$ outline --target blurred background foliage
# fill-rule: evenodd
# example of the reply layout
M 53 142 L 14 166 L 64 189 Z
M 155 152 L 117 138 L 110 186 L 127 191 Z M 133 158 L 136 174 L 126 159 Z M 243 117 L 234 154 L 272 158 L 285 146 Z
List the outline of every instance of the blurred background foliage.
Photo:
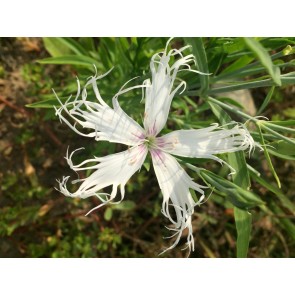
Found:
M 94 155 L 104 155 L 125 150 L 124 146 L 91 140 L 77 135 L 55 117 L 53 105 L 59 106 L 52 92 L 53 87 L 63 101 L 77 90 L 76 75 L 82 84 L 94 73 L 94 64 L 101 75 L 114 67 L 110 74 L 98 82 L 101 94 L 108 104 L 124 83 L 135 77 L 129 86 L 141 83 L 150 76 L 149 63 L 152 55 L 164 49 L 168 38 L 84 38 L 0 38 L 0 179 L 1 183 L 0 208 L 0 257 L 156 257 L 171 241 L 162 237 L 171 234 L 163 225 L 170 226 L 161 213 L 162 196 L 155 176 L 147 161 L 139 173 L 135 174 L 127 184 L 125 200 L 121 204 L 101 208 L 88 216 L 83 216 L 100 202 L 94 198 L 83 200 L 66 198 L 54 189 L 57 180 L 64 175 L 76 176 L 69 168 L 64 158 L 68 146 L 73 150 L 82 146 L 87 148 L 77 154 L 75 161 L 79 162 Z M 248 127 L 255 140 L 265 145 L 263 152 L 256 149 L 251 158 L 241 153 L 221 156 L 239 171 L 232 180 L 226 167 L 205 159 L 183 159 L 187 164 L 188 173 L 198 182 L 212 187 L 206 191 L 210 199 L 195 211 L 193 225 L 196 247 L 190 257 L 295 257 L 295 214 L 294 171 L 295 145 L 294 141 L 295 105 L 294 38 L 175 38 L 170 45 L 175 49 L 187 44 L 193 45 L 190 50 L 196 57 L 195 69 L 211 73 L 210 77 L 182 71 L 179 76 L 188 83 L 185 95 L 175 97 L 164 133 L 177 129 L 199 128 L 207 126 L 216 121 L 224 124 L 233 120 L 243 122 L 248 120 Z M 120 97 L 119 101 L 123 109 L 141 124 L 144 107 L 141 90 L 133 90 Z M 188 254 L 183 250 L 184 238 L 178 247 L 164 254 L 163 257 L 184 257 Z M 255 116 L 267 116 L 269 123 Z M 88 99 L 94 99 L 94 94 L 89 92 Z

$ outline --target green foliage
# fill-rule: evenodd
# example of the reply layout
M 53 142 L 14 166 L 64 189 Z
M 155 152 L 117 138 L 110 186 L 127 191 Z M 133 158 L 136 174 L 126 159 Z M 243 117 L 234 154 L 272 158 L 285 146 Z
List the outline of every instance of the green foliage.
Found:
M 242 152 L 222 156 L 237 171 L 232 176 L 226 166 L 221 167 L 212 161 L 204 159 L 183 159 L 182 164 L 186 163 L 198 183 L 207 184 L 213 192 L 207 203 L 196 209 L 194 231 L 198 233 L 196 240 L 198 251 L 191 256 L 260 257 L 265 247 L 260 238 L 261 230 L 273 239 L 273 230 L 286 237 L 284 242 L 295 256 L 295 229 L 292 219 L 295 213 L 293 186 L 295 152 L 294 103 L 285 97 L 291 92 L 295 82 L 294 59 L 295 38 L 176 38 L 169 46 L 178 47 L 189 44 L 196 59 L 196 65 L 192 68 L 210 75 L 198 75 L 192 72 L 182 72 L 180 77 L 187 82 L 185 96 L 175 97 L 164 133 L 177 129 L 203 128 L 218 121 L 222 126 L 232 121 L 246 123 L 253 137 L 261 146 L 262 152 L 258 146 L 250 157 Z M 0 238 L 20 240 L 25 239 L 25 246 L 19 242 L 20 253 L 27 257 L 155 257 L 163 246 L 162 237 L 167 235 L 167 231 L 159 232 L 159 224 L 165 222 L 161 214 L 161 195 L 148 158 L 140 173 L 133 176 L 126 186 L 126 199 L 120 204 L 107 206 L 90 216 L 84 217 L 86 211 L 97 205 L 97 200 L 83 201 L 65 198 L 53 190 L 54 179 L 66 173 L 64 164 L 46 177 L 53 180 L 48 184 L 38 173 L 20 181 L 22 173 L 6 173 L 1 183 L 1 189 L 5 196 L 5 202 L 0 213 Z M 53 86 L 63 101 L 76 92 L 75 76 L 79 77 L 82 86 L 88 76 L 93 75 L 96 67 L 100 75 L 114 67 L 111 73 L 97 82 L 102 96 L 108 104 L 123 84 L 137 76 L 141 76 L 130 82 L 130 86 L 137 84 L 150 77 L 149 64 L 151 56 L 165 48 L 167 38 L 44 38 L 43 43 L 50 57 L 38 58 L 38 63 L 27 63 L 22 68 L 22 76 L 31 85 L 27 90 L 28 97 L 39 97 L 27 104 L 36 110 L 31 120 L 37 123 L 54 117 L 52 107 L 59 105 L 50 90 Z M 71 150 L 84 144 L 87 148 L 82 155 L 77 154 L 76 161 L 84 159 L 86 154 L 98 156 L 120 151 L 122 147 L 114 144 L 90 142 L 67 132 L 65 126 L 51 120 L 52 124 L 56 124 L 55 132 L 64 127 L 58 137 L 62 142 L 58 148 L 50 147 L 54 161 L 60 161 L 69 144 Z M 144 106 L 141 102 L 142 98 L 141 90 L 133 90 L 123 95 L 119 101 L 125 111 L 141 124 Z M 232 98 L 228 93 L 251 88 L 258 111 L 253 115 L 249 114 L 248 105 Z M 15 137 L 16 145 L 25 146 L 35 140 L 35 130 L 27 128 Z M 270 256 L 283 256 L 279 246 L 268 250 Z M 41 143 L 29 152 L 32 159 L 40 157 L 37 150 L 43 147 Z M 271 230 L 264 224 L 259 226 L 265 218 L 271 219 Z M 179 248 L 167 256 L 179 257 Z M 89 92 L 88 100 L 95 99 L 94 93 Z M 267 116 L 271 121 L 265 120 L 257 115 Z M 45 71 L 52 66 L 50 75 Z M 34 235 L 34 241 L 26 237 Z M 45 161 L 44 154 L 39 164 Z
M 281 86 L 280 73 L 280 69 L 278 66 L 274 65 L 267 51 L 258 41 L 253 38 L 244 38 L 246 44 L 249 48 L 257 57 L 261 63 L 267 71 L 275 83 L 279 86 Z
M 235 216 L 237 231 L 237 257 L 246 257 L 250 238 L 251 226 L 251 214 L 240 209 L 248 209 L 252 207 L 249 202 L 247 206 L 240 198 L 240 190 L 245 189 L 249 189 L 250 185 L 249 173 L 246 164 L 244 156 L 242 152 L 228 155 L 230 165 L 237 171 L 233 176 L 233 183 L 238 186 L 234 189 L 226 185 L 225 180 L 219 179 L 216 184 L 216 179 L 210 179 L 209 182 L 220 190 L 226 191 L 226 196 L 230 197 L 232 202 L 235 207 Z M 260 136 L 260 142 L 263 148 L 270 170 L 277 181 L 279 188 L 281 185 L 278 176 L 271 161 L 260 126 L 264 127 L 271 123 L 263 123 L 255 118 L 253 118 L 234 107 L 215 99 L 209 98 L 209 95 L 238 90 L 271 85 L 271 79 L 261 80 L 256 78 L 253 82 L 249 81 L 241 83 L 235 82 L 228 86 L 215 88 L 204 93 L 204 84 L 198 92 L 204 98 L 205 101 L 209 99 L 212 110 L 219 120 L 222 125 L 230 122 L 231 118 L 222 108 L 229 111 L 233 114 L 256 122 Z M 273 59 L 259 42 L 252 38 L 244 38 L 245 43 L 258 58 L 264 68 L 257 68 L 257 63 L 248 64 L 253 60 L 246 55 L 232 62 L 231 66 L 226 68 L 220 75 L 216 75 L 204 83 L 210 84 L 210 80 L 218 83 L 219 79 L 238 77 L 243 77 L 244 73 L 251 74 L 256 74 L 264 70 L 268 72 L 275 84 L 280 85 L 290 82 L 282 77 L 279 67 L 273 64 Z M 194 39 L 196 40 L 193 46 L 195 50 L 202 51 L 198 56 L 203 56 L 203 63 L 211 59 L 206 57 L 205 51 L 198 43 L 200 39 Z M 245 50 L 238 37 L 231 45 L 237 45 L 226 49 L 230 53 L 235 52 L 235 49 L 239 50 Z M 270 92 L 266 97 L 257 114 L 259 114 L 265 109 L 269 102 L 273 93 L 274 87 L 272 87 Z M 292 143 L 292 140 L 282 136 L 285 144 Z M 266 129 L 278 138 L 281 136 L 271 129 Z M 287 52 L 285 48 L 281 53 L 284 55 L 292 51 L 292 49 Z M 197 65 L 202 63 L 197 56 Z M 295 129 L 290 128 L 289 132 L 294 132 Z M 202 68 L 210 68 L 210 66 L 202 66 Z M 276 58 L 282 55 L 275 54 Z M 284 76 L 290 76 L 290 72 Z M 288 131 L 281 128 L 280 131 Z M 216 73 L 217 69 L 212 71 Z M 259 206 L 259 203 L 254 204 Z

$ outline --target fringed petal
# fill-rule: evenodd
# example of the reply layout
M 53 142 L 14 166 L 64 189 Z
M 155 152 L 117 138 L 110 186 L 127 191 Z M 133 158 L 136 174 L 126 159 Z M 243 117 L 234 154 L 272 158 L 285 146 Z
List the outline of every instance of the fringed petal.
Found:
M 192 54 L 185 56 L 182 55 L 183 50 L 190 46 L 186 46 L 180 49 L 172 49 L 167 54 L 167 46 L 164 52 L 155 54 L 152 58 L 150 64 L 150 68 L 152 76 L 152 81 L 148 80 L 145 81 L 145 85 L 147 86 L 145 96 L 145 105 L 144 126 L 147 132 L 147 135 L 151 135 L 155 136 L 162 130 L 166 123 L 172 99 L 179 89 L 186 86 L 185 82 L 183 81 L 173 90 L 173 86 L 178 72 L 183 68 L 190 71 L 190 63 L 195 61 Z M 175 56 L 177 54 L 180 58 L 175 61 L 171 66 L 169 64 L 171 57 Z
M 215 161 L 224 162 L 216 156 L 218 154 L 247 150 L 251 153 L 255 146 L 256 145 L 251 135 L 244 125 L 235 123 L 234 127 L 229 129 L 219 128 L 217 123 L 209 127 L 196 130 L 180 130 L 169 133 L 157 139 L 156 145 L 164 151 L 174 155 L 185 157 L 207 158 L 217 160 Z
M 190 251 L 194 251 L 194 243 L 192 226 L 191 221 L 192 214 L 194 213 L 194 207 L 201 204 L 204 197 L 204 191 L 202 190 L 203 186 L 196 184 L 179 164 L 175 158 L 168 154 L 159 150 L 151 150 L 152 159 L 154 168 L 163 196 L 162 212 L 171 222 L 175 226 L 171 230 L 175 231 L 176 240 L 174 241 L 173 245 L 164 251 L 164 252 L 171 249 L 177 245 L 181 237 L 184 230 L 188 229 L 187 243 L 186 244 Z M 199 201 L 195 201 L 190 192 L 190 188 L 196 191 L 201 195 Z M 173 207 L 174 212 L 170 212 Z
M 93 137 L 98 141 L 106 140 L 105 141 L 120 143 L 132 146 L 138 145 L 143 141 L 145 134 L 143 128 L 123 111 L 119 104 L 117 99 L 119 95 L 123 94 L 131 89 L 145 87 L 142 85 L 133 87 L 123 90 L 122 89 L 113 97 L 113 108 L 110 107 L 105 103 L 100 94 L 97 85 L 97 80 L 103 78 L 107 73 L 104 75 L 91 77 L 86 84 L 81 93 L 79 80 L 77 80 L 78 86 L 76 97 L 72 102 L 71 97 L 63 104 L 55 93 L 56 97 L 62 106 L 58 109 L 56 109 L 56 115 L 73 130 L 80 135 L 88 137 Z M 91 85 L 98 101 L 94 102 L 87 101 L 87 87 Z M 83 128 L 92 129 L 93 131 L 89 133 L 83 132 L 75 126 L 79 125 Z M 64 112 L 74 123 L 73 125 L 64 115 Z
M 103 203 L 94 209 L 95 209 L 111 201 L 113 201 L 117 194 L 117 189 L 120 184 L 121 200 L 124 198 L 125 191 L 124 189 L 125 185 L 132 175 L 141 168 L 148 151 L 145 145 L 141 145 L 139 146 L 133 147 L 127 150 L 126 151 L 103 157 L 97 157 L 84 161 L 78 165 L 74 165 L 71 159 L 74 153 L 67 154 L 66 158 L 69 165 L 74 171 L 89 170 L 95 170 L 90 176 L 84 179 L 79 179 L 72 182 L 73 183 L 82 183 L 76 191 L 72 193 L 68 190 L 67 185 L 68 177 L 64 177 L 62 181 L 59 182 L 59 189 L 65 196 L 83 198 L 94 196 L 98 197 Z M 105 194 L 98 193 L 100 190 L 108 186 L 112 186 L 112 191 L 109 197 Z

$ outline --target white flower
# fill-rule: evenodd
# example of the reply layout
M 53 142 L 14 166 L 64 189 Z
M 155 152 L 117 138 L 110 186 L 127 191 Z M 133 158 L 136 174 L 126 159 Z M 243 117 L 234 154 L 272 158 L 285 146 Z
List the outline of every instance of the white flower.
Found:
M 166 123 L 172 99 L 180 88 L 185 88 L 184 80 L 175 88 L 173 87 L 178 72 L 183 69 L 192 71 L 189 64 L 195 59 L 192 55 L 183 56 L 184 47 L 178 50 L 174 49 L 167 52 L 167 46 L 165 51 L 154 55 L 150 63 L 152 78 L 145 81 L 142 85 L 119 91 L 112 99 L 113 107 L 108 106 L 102 98 L 97 87 L 97 81 L 106 75 L 91 77 L 85 86 L 80 97 L 80 85 L 78 80 L 78 91 L 75 99 L 71 101 L 71 96 L 64 104 L 57 98 L 62 106 L 56 110 L 56 115 L 78 134 L 95 138 L 98 142 L 102 140 L 124 144 L 129 146 L 125 151 L 103 157 L 94 157 L 75 166 L 72 161 L 73 152 L 65 157 L 73 171 L 86 170 L 94 171 L 88 178 L 75 180 L 74 183 L 81 182 L 80 187 L 72 194 L 67 188 L 68 177 L 64 177 L 59 184 L 59 190 L 65 195 L 71 197 L 86 198 L 94 195 L 101 200 L 101 204 L 88 213 L 109 202 L 114 202 L 119 187 L 122 201 L 125 193 L 125 185 L 133 174 L 140 169 L 149 151 L 150 152 L 156 176 L 163 195 L 162 213 L 167 217 L 174 226 L 171 230 L 175 231 L 176 239 L 172 246 L 165 250 L 173 248 L 180 240 L 183 230 L 188 229 L 187 244 L 190 250 L 194 250 L 194 242 L 192 225 L 191 221 L 195 206 L 201 204 L 204 198 L 203 186 L 195 183 L 172 155 L 184 157 L 206 158 L 224 162 L 215 155 L 242 150 L 252 149 L 254 142 L 248 131 L 240 124 L 236 124 L 230 129 L 223 129 L 214 124 L 210 127 L 196 130 L 177 130 L 162 136 L 158 136 Z M 136 87 L 145 87 L 145 108 L 143 128 L 122 110 L 117 100 L 119 95 Z M 87 88 L 91 84 L 98 102 L 87 101 Z M 112 191 L 110 195 L 101 193 L 102 189 L 112 185 Z M 199 193 L 199 200 L 194 200 L 189 189 L 194 190 Z M 169 63 L 172 56 L 180 56 L 171 66 Z M 74 125 L 64 117 L 63 111 L 74 121 Z M 77 128 L 77 125 L 91 131 L 86 133 Z

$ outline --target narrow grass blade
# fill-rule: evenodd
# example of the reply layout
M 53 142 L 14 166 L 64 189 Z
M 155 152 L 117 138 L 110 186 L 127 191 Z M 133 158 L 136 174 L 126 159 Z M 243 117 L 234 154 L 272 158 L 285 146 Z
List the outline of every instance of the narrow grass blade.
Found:
M 272 78 L 276 85 L 281 86 L 280 74 L 280 70 L 279 67 L 275 66 L 272 61 L 270 56 L 266 50 L 258 41 L 253 38 L 244 38 L 246 44 L 253 53 L 255 54 L 267 71 Z
M 192 45 L 192 51 L 196 59 L 197 66 L 199 71 L 205 73 L 209 73 L 207 58 L 203 42 L 201 37 L 196 37 L 198 38 L 185 38 L 186 43 L 190 45 Z M 206 93 L 209 87 L 209 76 L 207 75 L 200 75 L 199 78 L 200 78 L 201 86 L 201 93 L 202 95 L 206 95 Z
M 289 200 L 287 196 L 279 189 L 266 180 L 261 177 L 258 171 L 251 167 L 249 170 L 250 175 L 253 180 L 261 185 L 266 188 L 274 194 L 276 195 L 276 196 L 280 201 L 283 206 L 294 214 L 295 214 L 295 204 Z
M 234 207 L 234 214 L 237 232 L 237 258 L 246 258 L 247 256 L 249 245 L 251 233 L 252 221 L 252 217 L 250 213 L 245 210 L 241 210 L 240 208 Z M 250 187 L 250 179 L 245 159 L 244 153 L 240 151 L 241 152 L 231 153 L 228 156 L 229 164 L 236 170 L 236 174 L 233 175 L 233 182 L 238 186 L 246 190 Z M 211 102 L 209 102 L 213 112 L 219 120 L 221 124 L 225 124 L 230 122 L 231 120 L 230 116 L 218 105 Z
M 40 60 L 37 61 L 38 63 L 43 64 L 49 64 L 72 65 L 81 66 L 93 69 L 93 65 L 99 66 L 99 65 L 96 60 L 91 58 L 87 56 L 81 55 L 66 55 L 68 56 L 63 56 L 47 58 Z
M 241 209 L 246 210 L 254 207 L 260 205 L 264 205 L 264 202 L 257 196 L 251 192 L 239 186 L 234 183 L 227 180 L 209 171 L 202 169 L 198 173 L 201 178 L 211 187 L 219 192 L 223 193 L 226 198 L 235 206 Z
M 221 93 L 235 91 L 245 89 L 249 89 L 263 87 L 276 86 L 272 79 L 265 79 L 261 80 L 258 80 L 246 82 L 241 82 L 243 83 L 237 82 L 232 84 L 228 86 L 224 86 L 210 89 L 207 92 L 208 95 L 218 94 Z M 295 84 L 295 72 L 292 72 L 287 74 L 281 75 L 281 78 L 282 86 L 291 85 Z M 190 96 L 199 95 L 201 91 L 190 90 L 185 93 L 185 94 Z
M 261 130 L 259 122 L 255 124 L 256 125 L 258 129 L 260 136 L 260 138 L 262 143 L 262 147 L 264 151 L 264 154 L 266 158 L 267 162 L 271 172 L 276 180 L 277 182 L 278 187 L 281 188 L 281 184 L 278 176 L 275 170 L 271 161 L 271 159 L 265 144 L 264 138 Z
M 280 126 L 291 126 L 295 127 L 295 120 L 287 120 L 285 121 L 269 121 L 266 123 L 271 124 L 272 124 Z
M 78 55 L 85 55 L 85 56 L 89 55 L 89 54 L 81 44 L 77 41 L 72 38 L 68 38 L 69 37 L 65 38 L 58 38 L 61 44 L 63 44 L 73 52 Z
M 42 101 L 34 102 L 36 103 L 27 104 L 26 107 L 33 108 L 53 108 L 55 106 L 60 106 L 60 104 L 56 98 L 55 97 L 53 98 L 47 99 Z M 60 100 L 64 103 L 68 98 L 68 97 L 64 98 L 60 98 Z
M 294 120 L 291 121 L 286 121 L 278 124 L 274 123 L 275 121 L 274 122 L 268 121 L 263 122 L 263 124 L 269 127 L 274 130 L 280 131 L 282 132 L 295 134 L 295 130 L 294 128 L 284 127 L 286 126 L 290 126 L 295 127 Z
M 275 136 L 276 136 L 276 138 L 284 140 L 284 141 L 289 143 L 293 145 L 294 147 L 295 145 L 295 140 L 287 137 L 275 131 L 271 128 L 267 127 L 266 124 L 264 124 L 260 123 L 261 130 L 262 129 L 263 129 L 267 131 L 271 134 Z
M 273 143 L 272 142 L 272 147 L 279 153 L 286 155 L 295 156 L 295 151 L 294 146 L 284 141 L 281 140 Z
M 210 79 L 214 82 L 215 82 L 233 77 L 235 78 L 238 77 L 243 77 L 247 75 L 249 76 L 250 75 L 260 73 L 262 70 L 262 68 L 258 68 L 256 67 L 260 65 L 260 62 L 254 62 L 236 70 L 229 72 L 222 73 L 212 79 Z M 294 53 L 294 47 L 288 46 L 286 48 L 281 51 L 270 56 L 271 60 L 275 60 L 281 57 Z
M 252 218 L 251 214 L 247 211 L 239 209 L 240 208 L 235 207 L 234 210 L 234 214 L 237 232 L 237 258 L 246 258 L 247 256 L 248 251 L 251 232 L 252 222 Z
M 247 256 L 250 241 L 252 224 L 252 216 L 250 212 L 234 207 L 234 215 L 236 224 L 237 234 L 237 258 L 246 258 Z M 235 170 L 236 168 L 237 173 L 233 175 L 233 182 L 238 185 L 242 188 L 247 189 L 250 187 L 250 179 L 247 167 L 245 158 L 244 153 L 240 151 L 241 152 L 232 153 L 228 155 L 229 163 Z
M 277 157 L 287 160 L 291 160 L 293 161 L 295 160 L 295 156 L 282 154 L 276 151 L 271 149 L 272 148 L 267 148 L 267 149 L 269 153 L 270 154 Z
M 227 76 L 224 74 L 228 74 L 233 72 L 238 73 L 247 65 L 251 62 L 252 62 L 254 58 L 246 55 L 243 56 L 224 69 L 219 76 L 221 77 L 223 76 Z
M 249 89 L 263 87 L 276 86 L 272 80 L 273 79 L 263 79 L 265 80 L 254 81 L 239 83 L 233 85 L 215 88 L 208 91 L 208 95 L 215 94 L 216 94 L 244 89 Z M 289 76 L 290 77 L 284 76 L 282 74 L 281 78 L 282 84 L 283 86 L 287 85 L 291 85 L 295 83 L 295 77 Z
M 49 52 L 52 57 L 56 57 L 66 55 L 72 54 L 73 53 L 70 48 L 69 48 L 64 44 L 60 42 L 60 38 L 46 37 L 43 38 L 43 42 L 45 49 Z
M 269 103 L 272 97 L 275 87 L 276 86 L 272 86 L 265 99 L 257 112 L 257 115 L 260 115 Z

